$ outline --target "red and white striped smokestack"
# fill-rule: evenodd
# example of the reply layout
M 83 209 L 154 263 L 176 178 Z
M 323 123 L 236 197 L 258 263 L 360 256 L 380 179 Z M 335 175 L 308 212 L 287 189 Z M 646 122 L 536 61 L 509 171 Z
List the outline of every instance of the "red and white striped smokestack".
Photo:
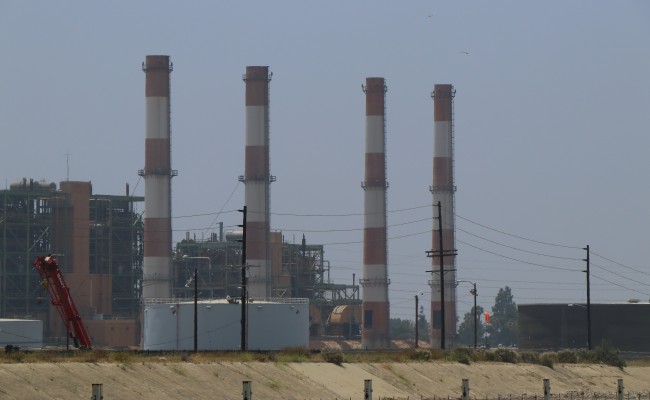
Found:
M 453 157 L 453 99 L 455 92 L 451 84 L 436 84 L 432 93 L 434 101 L 434 137 L 433 160 L 433 180 L 430 190 L 433 195 L 434 215 L 438 215 L 437 203 L 441 204 L 443 251 L 455 250 L 454 193 L 456 188 L 454 184 Z M 442 327 L 441 318 L 440 260 L 438 256 L 440 249 L 440 237 L 437 218 L 433 223 L 432 248 L 431 314 L 431 346 L 438 349 L 441 345 Z M 456 279 L 455 264 L 455 255 L 445 255 L 443 260 L 444 278 L 445 347 L 450 348 L 453 344 L 456 334 L 456 296 L 455 285 Z
M 245 203 L 247 207 L 247 221 L 246 256 L 247 264 L 251 266 L 248 271 L 248 292 L 251 297 L 260 298 L 270 297 L 271 280 L 270 267 L 270 185 L 275 179 L 270 173 L 269 148 L 269 83 L 273 74 L 269 74 L 268 66 L 248 66 L 243 77 L 245 84 L 246 125 L 245 154 L 245 175 L 238 178 L 245 184 Z
M 170 73 L 173 67 L 168 56 L 160 55 L 148 55 L 142 67 L 146 75 L 145 95 L 146 103 L 145 168 L 138 173 L 144 177 L 145 185 L 144 251 L 143 276 L 143 298 L 171 298 L 171 255 L 172 251 L 171 218 L 171 177 L 177 174 L 171 169 L 170 128 Z
M 386 87 L 384 78 L 366 78 L 366 83 L 363 89 L 366 95 L 366 138 L 365 161 L 365 180 L 362 184 L 364 191 L 364 261 L 363 278 L 359 281 L 363 287 L 362 306 L 363 310 L 362 333 L 362 346 L 369 349 L 390 348 L 389 335 L 389 313 L 387 256 L 386 213 L 386 190 L 388 186 L 386 178 L 385 143 L 385 99 Z

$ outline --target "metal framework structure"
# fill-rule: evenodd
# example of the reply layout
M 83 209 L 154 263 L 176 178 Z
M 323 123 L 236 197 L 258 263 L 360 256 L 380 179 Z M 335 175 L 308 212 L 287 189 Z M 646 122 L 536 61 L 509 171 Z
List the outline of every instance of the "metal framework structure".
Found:
M 239 296 L 239 292 L 241 269 L 241 243 L 232 241 L 218 241 L 215 235 L 206 240 L 198 239 L 190 239 L 188 235 L 185 239 L 177 243 L 173 263 L 172 293 L 174 297 L 184 298 L 193 296 L 193 289 L 185 286 L 194 270 L 198 269 L 198 288 L 200 298 L 224 298 L 228 296 L 235 297 Z
M 35 318 L 47 321 L 49 304 L 42 301 L 42 288 L 39 283 L 39 273 L 30 265 L 35 255 L 53 253 L 65 254 L 69 245 L 69 238 L 61 237 L 54 239 L 55 234 L 66 231 L 67 214 L 69 201 L 67 194 L 51 190 L 31 190 L 25 187 L 24 190 L 0 190 L 0 317 L 9 318 Z
M 35 255 L 56 254 L 63 272 L 70 272 L 67 257 L 72 251 L 72 228 L 70 195 L 61 191 L 28 185 L 22 188 L 0 191 L 0 318 L 31 318 L 44 320 L 44 327 L 49 326 L 50 317 L 49 304 L 44 299 L 44 292 L 38 272 L 31 266 Z M 141 216 L 135 209 L 135 203 L 144 201 L 143 197 L 125 196 L 91 195 L 90 200 L 90 253 L 89 257 L 90 273 L 112 275 L 112 293 L 106 294 L 112 298 L 113 317 L 132 318 L 138 315 L 142 288 L 143 224 Z
M 324 324 L 328 316 L 337 305 L 360 305 L 359 286 L 355 284 L 334 284 L 330 282 L 329 273 L 330 269 L 329 262 L 324 259 L 324 245 L 308 244 L 304 240 L 300 243 L 279 242 L 273 245 L 273 260 L 271 281 L 272 285 L 272 297 L 276 299 L 309 298 L 310 314 L 313 324 Z M 226 241 L 220 240 L 215 233 L 207 239 L 190 238 L 188 233 L 185 239 L 176 244 L 173 266 L 173 296 L 177 298 L 189 298 L 193 296 L 193 288 L 186 286 L 195 269 L 198 269 L 198 297 L 201 299 L 230 297 L 236 300 L 240 295 L 240 276 L 242 243 L 234 240 Z M 325 327 L 311 328 L 314 337 L 326 331 Z
M 111 275 L 112 287 L 112 317 L 129 318 L 134 318 L 138 316 L 142 291 L 143 261 L 143 235 L 144 229 L 142 217 L 135 209 L 135 202 L 144 201 L 143 197 L 124 196 L 92 195 L 90 201 L 90 273 Z

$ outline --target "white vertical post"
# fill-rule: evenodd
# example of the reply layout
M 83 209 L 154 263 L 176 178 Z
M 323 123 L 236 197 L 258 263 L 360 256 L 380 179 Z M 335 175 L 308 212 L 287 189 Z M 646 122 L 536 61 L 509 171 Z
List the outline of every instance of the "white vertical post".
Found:
M 549 379 L 543 379 L 543 380 L 544 400 L 550 400 L 551 392 L 550 383 Z
M 462 379 L 462 400 L 469 400 L 469 393 L 470 389 L 469 385 L 469 381 L 467 378 L 463 378 L 465 379 Z
M 617 400 L 623 400 L 624 396 L 624 384 L 623 379 L 618 379 L 617 384 Z
M 252 385 L 251 381 L 243 381 L 243 400 L 252 400 Z
M 103 399 L 102 388 L 102 384 L 92 384 L 92 393 L 91 400 L 101 400 Z
M 364 400 L 372 400 L 372 380 L 368 379 L 364 380 Z

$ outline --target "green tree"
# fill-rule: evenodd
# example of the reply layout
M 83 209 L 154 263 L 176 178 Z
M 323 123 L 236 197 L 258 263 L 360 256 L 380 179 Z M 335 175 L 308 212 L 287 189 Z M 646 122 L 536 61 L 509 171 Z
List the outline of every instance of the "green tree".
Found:
M 414 322 L 410 320 L 405 320 L 398 318 L 391 318 L 389 321 L 389 335 L 391 339 L 414 339 Z
M 457 339 L 458 343 L 464 345 L 473 346 L 474 342 L 474 306 L 471 311 L 465 314 L 463 320 L 458 328 Z M 477 324 L 477 338 L 478 344 L 480 347 L 485 331 L 485 326 L 481 320 L 484 310 L 482 306 L 476 306 L 478 319 Z
M 507 286 L 499 290 L 495 299 L 495 303 L 492 308 L 491 323 L 491 327 L 487 329 L 490 334 L 490 342 L 494 345 L 503 345 L 508 346 L 517 344 L 518 327 L 517 326 L 517 306 L 513 299 L 511 289 Z
M 424 309 L 421 305 L 420 310 L 420 311 L 418 315 L 418 339 L 424 341 L 429 341 L 429 324 L 424 314 Z

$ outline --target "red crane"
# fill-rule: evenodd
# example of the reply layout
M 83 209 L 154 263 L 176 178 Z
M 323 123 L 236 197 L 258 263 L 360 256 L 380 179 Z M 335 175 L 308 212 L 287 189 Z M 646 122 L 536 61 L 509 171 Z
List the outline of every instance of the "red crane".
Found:
M 43 287 L 47 289 L 51 296 L 51 304 L 55 306 L 66 326 L 69 337 L 72 338 L 76 347 L 84 349 L 91 349 L 92 345 L 88 334 L 82 322 L 81 317 L 75 305 L 54 255 L 49 255 L 45 257 L 37 257 L 33 264 L 38 271 L 42 279 L 40 283 Z

